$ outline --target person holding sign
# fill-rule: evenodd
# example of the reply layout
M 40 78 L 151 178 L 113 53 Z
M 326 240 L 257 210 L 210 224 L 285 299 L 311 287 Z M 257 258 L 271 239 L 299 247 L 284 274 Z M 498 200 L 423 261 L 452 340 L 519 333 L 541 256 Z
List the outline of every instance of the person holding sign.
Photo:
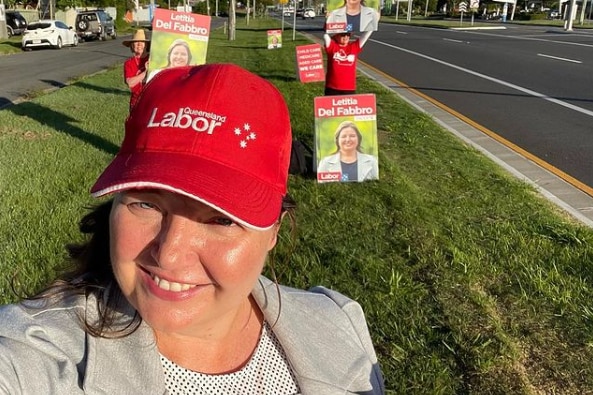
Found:
M 326 20 L 326 23 L 346 23 L 346 31 L 355 32 L 362 32 L 378 30 L 379 12 L 374 8 L 365 6 L 365 0 L 344 0 L 343 6 L 330 12 Z
M 163 69 L 149 82 L 126 121 L 123 146 L 90 189 L 93 196 L 107 198 L 79 222 L 87 241 L 69 247 L 69 271 L 35 296 L 0 308 L 0 392 L 10 394 L 179 394 L 198 393 L 275 395 L 280 394 L 353 394 L 384 395 L 384 382 L 361 305 L 345 296 L 322 286 L 305 291 L 286 287 L 262 275 L 266 263 L 273 270 L 273 257 L 267 257 L 281 239 L 279 235 L 283 222 L 295 226 L 295 204 L 287 190 L 292 136 L 288 109 L 281 92 L 270 82 L 231 63 Z
M 131 92 L 130 101 L 130 110 L 135 104 L 142 90 L 146 76 L 148 57 L 148 46 L 150 42 L 146 37 L 144 30 L 142 29 L 135 32 L 131 40 L 124 40 L 122 44 L 127 47 L 129 47 L 133 55 L 124 62 L 124 79 Z
M 343 32 L 331 35 L 324 33 L 324 45 L 327 56 L 327 69 L 325 85 L 325 95 L 347 95 L 356 93 L 356 80 L 357 62 L 358 56 L 366 42 L 372 33 L 372 31 L 365 31 L 361 37 L 352 41 L 350 40 L 351 32 Z
M 337 128 L 335 135 L 335 140 L 336 150 L 332 155 L 322 158 L 317 169 L 317 173 L 341 173 L 341 181 L 361 181 L 378 179 L 378 162 L 376 157 L 372 155 L 364 154 L 361 149 L 362 141 L 362 135 L 354 122 L 350 121 L 343 121 Z

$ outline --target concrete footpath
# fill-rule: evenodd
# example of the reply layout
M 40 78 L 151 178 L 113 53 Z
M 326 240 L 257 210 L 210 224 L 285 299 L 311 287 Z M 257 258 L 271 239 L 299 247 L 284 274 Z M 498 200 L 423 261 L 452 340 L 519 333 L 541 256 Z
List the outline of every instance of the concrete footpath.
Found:
M 359 60 L 358 65 L 358 71 L 375 80 L 402 98 L 418 110 L 430 115 L 436 122 L 468 144 L 476 148 L 512 174 L 536 187 L 541 193 L 546 198 L 586 225 L 593 228 L 593 197 L 578 188 L 579 182 L 557 171 L 542 161 L 517 147 L 499 138 L 492 132 L 428 97 L 415 90 L 401 85 L 387 75 Z M 570 183 L 565 180 L 570 179 Z

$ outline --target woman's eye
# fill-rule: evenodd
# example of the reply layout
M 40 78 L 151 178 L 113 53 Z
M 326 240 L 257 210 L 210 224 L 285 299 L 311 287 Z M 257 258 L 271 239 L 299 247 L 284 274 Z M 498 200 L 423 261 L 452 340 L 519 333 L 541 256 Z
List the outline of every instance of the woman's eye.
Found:
M 211 222 L 218 225 L 225 226 L 231 226 L 235 224 L 236 223 L 232 220 L 226 217 L 216 217 L 218 218 L 214 218 Z
M 136 210 L 157 210 L 158 212 L 158 207 L 154 204 L 142 201 L 136 201 L 138 202 L 133 202 L 129 204 L 129 207 Z

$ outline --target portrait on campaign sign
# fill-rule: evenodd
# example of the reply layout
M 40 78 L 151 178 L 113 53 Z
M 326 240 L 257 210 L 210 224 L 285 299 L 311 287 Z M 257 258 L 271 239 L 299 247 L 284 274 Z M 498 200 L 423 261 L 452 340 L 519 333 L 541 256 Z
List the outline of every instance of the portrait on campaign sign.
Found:
M 152 24 L 151 50 L 148 65 L 148 72 L 147 81 L 151 79 L 156 73 L 165 68 L 205 64 L 210 30 L 211 17 L 204 15 L 156 8 Z
M 374 94 L 363 94 L 359 95 L 331 96 L 316 97 L 314 102 L 315 114 L 315 129 L 317 181 L 321 183 L 328 182 L 359 182 L 379 179 L 378 158 L 378 146 L 376 116 L 376 100 Z
M 353 33 L 378 30 L 378 24 L 380 16 L 379 6 L 380 8 L 379 0 L 329 0 L 327 4 L 326 27 L 326 32 L 330 33 L 349 32 Z
M 268 49 L 272 49 L 281 48 L 282 46 L 282 31 L 280 30 L 268 30 L 267 33 L 267 43 L 268 43 L 267 47 Z

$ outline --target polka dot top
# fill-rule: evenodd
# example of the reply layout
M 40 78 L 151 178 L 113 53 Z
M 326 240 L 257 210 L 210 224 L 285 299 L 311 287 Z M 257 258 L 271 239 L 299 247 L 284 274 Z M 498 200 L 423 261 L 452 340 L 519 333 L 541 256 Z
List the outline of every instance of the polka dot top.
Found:
M 194 394 L 217 395 L 299 395 L 300 391 L 297 383 L 284 351 L 267 322 L 265 322 L 257 348 L 248 363 L 241 369 L 233 373 L 215 375 L 199 373 L 183 368 L 161 355 L 161 362 L 164 370 L 166 389 L 170 395 L 190 395 Z

